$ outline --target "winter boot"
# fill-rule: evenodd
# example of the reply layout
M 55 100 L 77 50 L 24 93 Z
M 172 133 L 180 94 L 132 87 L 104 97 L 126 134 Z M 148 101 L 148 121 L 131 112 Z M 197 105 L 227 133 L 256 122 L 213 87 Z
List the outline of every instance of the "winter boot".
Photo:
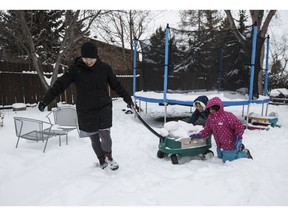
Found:
M 99 159 L 99 163 L 101 168 L 104 169 L 108 166 L 108 163 L 106 161 L 104 156 L 100 158 Z
M 106 158 L 106 163 L 107 163 L 109 168 L 114 171 L 115 169 L 116 171 L 119 167 L 119 166 L 116 161 L 112 158 Z
M 245 145 L 243 144 L 241 144 L 240 147 L 240 151 L 243 151 L 245 149 Z
M 246 152 L 248 160 L 249 159 L 253 159 L 253 158 L 249 150 L 250 149 L 245 148 L 244 150 L 243 148 L 243 152 Z
M 105 160 L 108 165 L 108 167 L 112 170 L 116 170 L 120 167 L 119 166 L 116 161 L 112 158 L 112 152 L 104 152 L 104 154 L 106 158 Z

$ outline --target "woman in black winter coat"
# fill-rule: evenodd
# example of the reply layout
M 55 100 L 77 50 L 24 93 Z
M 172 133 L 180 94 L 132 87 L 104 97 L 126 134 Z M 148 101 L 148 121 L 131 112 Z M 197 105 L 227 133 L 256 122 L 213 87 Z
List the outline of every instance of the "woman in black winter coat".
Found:
M 76 106 L 80 133 L 80 137 L 90 137 L 93 149 L 99 160 L 102 170 L 108 166 L 113 170 L 120 168 L 112 156 L 112 142 L 110 134 L 110 129 L 112 126 L 112 101 L 109 95 L 108 86 L 124 99 L 130 108 L 133 104 L 131 97 L 118 80 L 111 67 L 99 59 L 96 46 L 90 42 L 85 42 L 81 48 L 81 57 L 78 57 L 70 67 L 68 71 L 61 76 L 48 91 L 38 106 L 40 111 L 44 111 L 45 107 L 49 104 L 67 88 L 68 88 L 71 83 L 75 84 L 77 92 Z
M 200 125 L 204 126 L 208 117 L 210 111 L 206 110 L 206 106 L 208 101 L 208 98 L 205 96 L 198 96 L 194 101 L 193 106 L 196 108 L 188 122 L 194 125 Z

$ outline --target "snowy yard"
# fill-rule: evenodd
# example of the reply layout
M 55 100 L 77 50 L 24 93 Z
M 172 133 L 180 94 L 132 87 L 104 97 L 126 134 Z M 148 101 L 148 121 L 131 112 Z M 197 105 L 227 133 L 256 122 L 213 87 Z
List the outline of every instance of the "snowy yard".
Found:
M 287 143 L 288 137 L 288 106 L 277 106 L 269 105 L 269 112 L 276 112 L 279 116 L 281 128 L 271 128 L 267 131 L 263 130 L 245 130 L 243 142 L 250 150 L 255 160 L 241 159 L 223 164 L 221 160 L 216 157 L 206 161 L 199 160 L 194 157 L 184 157 L 179 159 L 180 165 L 173 165 L 169 158 L 159 159 L 156 155 L 158 148 L 158 138 L 145 128 L 141 122 L 131 114 L 126 114 L 121 110 L 126 108 L 125 103 L 120 99 L 113 102 L 113 122 L 112 133 L 114 157 L 121 167 L 117 171 L 103 170 L 96 166 L 96 159 L 88 138 L 80 139 L 76 130 L 69 133 L 69 145 L 65 145 L 64 137 L 60 148 L 56 137 L 49 140 L 45 155 L 42 151 L 44 144 L 20 140 L 19 147 L 15 148 L 16 140 L 13 117 L 20 116 L 45 120 L 48 111 L 42 113 L 35 107 L 28 107 L 26 111 L 1 110 L 4 114 L 4 126 L 0 128 L 1 143 L 0 148 L 0 206 L 6 206 L 288 206 L 288 147 Z M 142 113 L 142 117 L 156 130 L 162 129 L 163 122 L 155 121 L 155 117 L 164 116 L 164 108 L 155 104 L 148 104 L 148 113 Z M 170 116 L 190 116 L 190 107 L 174 105 L 167 108 Z M 225 109 L 240 117 L 242 112 L 242 107 L 225 107 Z M 261 113 L 262 105 L 253 105 L 249 108 L 251 112 Z M 214 140 L 212 139 L 212 149 L 216 153 Z

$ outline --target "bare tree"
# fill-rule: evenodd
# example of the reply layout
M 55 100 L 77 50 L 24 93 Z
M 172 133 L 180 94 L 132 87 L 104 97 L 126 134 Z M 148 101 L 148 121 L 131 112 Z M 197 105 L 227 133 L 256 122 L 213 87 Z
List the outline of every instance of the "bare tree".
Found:
M 258 32 L 257 36 L 263 38 L 266 36 L 270 22 L 276 13 L 276 10 L 271 10 L 266 12 L 266 15 L 264 10 L 250 10 L 250 16 L 252 23 L 252 24 L 257 23 Z M 258 93 L 263 94 L 263 83 L 262 85 L 263 70 L 261 69 L 263 64 L 264 58 L 265 47 L 264 40 L 262 40 L 262 43 L 258 41 L 256 53 L 260 53 L 261 54 L 256 56 L 255 65 L 255 79 L 254 85 L 256 84 L 258 85 L 253 87 L 258 91 L 254 94 L 258 96 Z M 249 53 L 251 51 L 247 45 L 246 41 L 247 39 L 240 32 L 236 27 L 236 25 L 234 21 L 234 19 L 230 10 L 225 10 L 225 12 L 229 21 L 232 30 L 233 30 L 234 34 L 238 40 L 243 46 L 245 48 L 245 52 Z
M 204 20 L 204 10 L 182 10 L 184 11 L 180 11 L 180 15 L 181 23 L 180 27 L 184 29 L 188 27 L 190 29 L 196 26 L 196 28 L 198 31 L 203 30 Z
M 272 46 L 273 45 L 270 50 L 272 62 L 271 66 L 272 68 L 274 64 L 278 64 L 278 62 L 281 62 L 281 68 L 278 69 L 278 73 L 279 72 L 281 76 L 283 76 L 288 62 L 288 39 L 286 35 L 284 34 L 280 37 L 282 38 L 277 38 L 273 37 L 271 41 Z M 272 73 L 272 70 L 271 71 Z
M 54 83 L 58 76 L 59 67 L 60 67 L 62 59 L 70 48 L 85 35 L 89 33 L 89 29 L 94 20 L 98 17 L 102 10 L 96 11 L 79 11 L 81 10 L 74 11 L 68 10 L 64 11 L 64 15 L 60 23 L 60 28 L 63 29 L 62 33 L 59 38 L 54 38 L 54 40 L 59 40 L 60 44 L 55 61 L 51 83 L 51 85 Z M 6 34 L 15 39 L 15 43 L 21 49 L 25 50 L 27 57 L 32 60 L 33 65 L 45 89 L 49 89 L 49 85 L 45 79 L 41 59 L 40 61 L 39 54 L 36 50 L 37 39 L 31 30 L 34 24 L 32 19 L 29 19 L 29 17 L 25 16 L 26 11 L 22 10 L 13 11 L 16 19 L 10 28 L 0 27 L 4 31 L 10 31 Z
M 219 28 L 222 17 L 221 12 L 216 10 L 184 10 L 180 12 L 181 23 L 180 26 L 183 29 L 194 30 L 201 31 L 207 29 L 215 29 Z
M 139 39 L 147 29 L 148 25 L 151 20 L 150 16 L 149 18 L 150 11 L 132 10 L 119 10 L 117 11 L 112 11 L 99 19 L 95 24 L 95 30 L 98 38 L 103 40 L 107 43 L 116 45 L 122 48 L 122 53 L 123 61 L 126 64 L 127 70 L 131 70 L 132 66 L 133 58 L 133 38 Z M 127 55 L 125 49 L 131 49 L 130 59 Z

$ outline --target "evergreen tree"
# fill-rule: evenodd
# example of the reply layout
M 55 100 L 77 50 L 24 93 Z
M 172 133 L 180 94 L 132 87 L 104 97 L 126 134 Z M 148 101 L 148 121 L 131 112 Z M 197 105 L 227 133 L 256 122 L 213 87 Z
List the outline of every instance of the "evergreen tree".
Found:
M 148 40 L 140 41 L 142 52 L 142 69 L 144 80 L 147 75 L 148 80 L 149 78 L 153 77 L 153 83 L 148 84 L 144 82 L 144 85 L 147 84 L 144 88 L 146 90 L 163 90 L 163 80 L 164 70 L 166 66 L 168 66 L 168 76 L 178 76 L 174 69 L 176 60 L 171 55 L 171 53 L 176 53 L 177 49 L 175 45 L 174 38 L 169 38 L 168 47 L 169 51 L 168 52 L 168 64 L 169 65 L 165 65 L 166 33 L 166 28 L 164 31 L 161 26 L 151 35 L 151 36 Z
M 3 60 L 7 59 L 11 61 L 19 59 L 19 56 L 21 59 L 25 58 L 27 59 L 26 49 L 25 51 L 20 43 L 17 43 L 17 39 L 18 40 L 15 36 L 15 23 L 19 21 L 16 16 L 15 14 L 10 11 L 0 11 L 0 41 L 1 41 L 0 45 L 0 49 L 2 54 L 2 58 Z
M 11 53 L 15 56 L 31 61 L 45 89 L 50 88 L 44 76 L 43 64 L 49 63 L 54 65 L 51 83 L 52 85 L 57 78 L 60 66 L 66 56 L 68 50 L 71 50 L 76 43 L 86 35 L 89 34 L 89 29 L 92 23 L 101 12 L 102 11 L 73 11 L 69 10 L 65 11 L 23 10 L 14 10 L 10 11 L 0 11 L 0 39 L 6 41 L 3 44 L 2 49 L 7 53 Z
M 54 64 L 57 56 L 60 45 L 60 41 L 61 35 L 64 31 L 61 19 L 62 19 L 65 11 L 51 10 L 53 11 L 39 10 L 33 11 L 25 11 L 25 19 L 32 35 L 35 43 L 35 50 L 39 57 L 40 61 L 46 64 Z M 17 31 L 17 28 L 21 29 L 16 23 L 17 19 L 19 21 L 15 11 L 11 10 L 6 13 L 3 13 L 1 17 L 4 22 L 0 25 L 5 25 L 8 30 L 1 32 L 4 33 L 0 36 L 3 43 L 3 48 L 6 52 L 10 59 L 13 54 L 14 57 L 19 59 L 25 55 L 25 50 L 23 53 L 23 46 L 28 47 L 27 41 L 25 39 L 26 35 L 18 35 L 19 42 L 11 39 L 13 32 Z M 21 47 L 20 39 L 23 44 Z
M 237 20 L 238 24 L 238 29 L 241 34 L 244 34 L 245 33 L 247 29 L 246 25 L 248 21 L 248 17 L 245 10 L 240 10 L 238 14 L 239 18 L 238 22 Z
M 153 60 L 155 64 L 159 65 L 164 66 L 165 48 L 165 39 L 166 35 L 165 30 L 163 30 L 161 26 L 156 30 L 156 31 L 150 38 L 149 42 L 150 44 L 147 55 L 149 59 Z
M 250 10 L 250 17 L 253 25 L 257 23 L 257 39 L 256 52 L 255 63 L 253 93 L 254 97 L 258 98 L 259 94 L 263 94 L 263 73 L 262 66 L 264 58 L 264 51 L 262 52 L 265 46 L 264 42 L 269 25 L 272 19 L 276 15 L 276 10 L 270 10 L 266 11 L 262 10 Z M 249 37 L 245 37 L 237 28 L 234 18 L 230 10 L 225 10 L 228 19 L 232 30 L 234 34 L 238 41 L 242 44 L 243 50 L 247 56 L 251 54 L 251 43 L 248 42 L 251 41 L 251 33 Z
M 141 66 L 143 74 L 143 80 L 151 80 L 151 82 L 144 82 L 143 89 L 146 91 L 152 90 L 153 91 L 157 90 L 159 91 L 163 90 L 163 81 L 165 53 L 165 32 L 162 28 L 161 25 L 152 35 L 149 39 L 142 41 L 140 41 L 142 52 L 142 66 Z M 153 77 L 153 79 L 150 78 Z
M 219 11 L 215 10 L 205 10 L 204 13 L 205 20 L 203 24 L 204 28 L 204 29 L 215 30 L 219 30 L 219 28 L 221 25 L 222 20 L 223 20 L 222 16 L 221 16 Z
M 269 76 L 269 85 L 270 89 L 283 88 L 288 88 L 288 75 L 287 73 L 283 73 L 283 66 L 280 60 L 275 60 L 275 61 L 272 65 L 271 70 Z

